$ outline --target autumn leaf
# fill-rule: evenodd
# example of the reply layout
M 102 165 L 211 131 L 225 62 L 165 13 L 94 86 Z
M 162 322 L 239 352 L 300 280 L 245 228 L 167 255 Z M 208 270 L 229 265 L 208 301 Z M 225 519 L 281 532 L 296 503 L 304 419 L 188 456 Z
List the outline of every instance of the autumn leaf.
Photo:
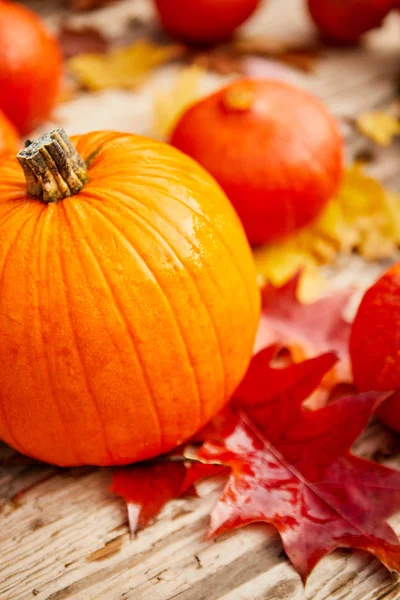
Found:
M 323 378 L 337 362 L 337 355 L 333 352 L 328 352 L 317 357 L 291 364 L 282 368 L 277 368 L 274 361 L 278 347 L 273 345 L 263 349 L 254 355 L 247 373 L 245 377 L 235 392 L 233 402 L 237 405 L 244 407 L 248 405 L 252 407 L 256 405 L 274 401 L 278 397 L 291 398 L 290 402 L 294 402 L 299 405 L 308 398 L 321 382 Z M 210 438 L 209 434 L 205 439 Z
M 130 530 L 132 534 L 146 526 L 160 511 L 167 502 L 186 494 L 195 494 L 194 484 L 201 480 L 221 472 L 224 468 L 218 465 L 198 463 L 188 466 L 183 462 L 168 462 L 167 458 L 161 463 L 143 463 L 118 469 L 113 475 L 113 481 L 110 491 L 124 498 L 127 503 L 129 524 Z
M 234 53 L 240 56 L 260 56 L 275 59 L 296 69 L 308 73 L 313 72 L 318 59 L 319 59 L 321 49 L 319 45 L 295 45 L 289 42 L 264 37 L 258 38 L 241 38 L 237 39 L 232 42 L 232 49 Z
M 201 96 L 201 84 L 205 74 L 204 70 L 200 66 L 192 65 L 192 66 L 182 69 L 168 91 L 161 90 L 155 93 L 153 97 L 153 133 L 158 137 L 167 139 L 175 124 L 186 109 Z
M 58 37 L 59 42 L 65 59 L 69 59 L 73 56 L 85 53 L 105 53 L 108 48 L 108 41 L 100 31 L 96 28 L 87 26 L 85 27 L 77 28 L 67 24 L 61 27 Z
M 256 350 L 274 344 L 278 344 L 289 349 L 296 361 L 315 356 L 328 351 L 333 351 L 344 361 L 348 356 L 348 343 L 350 331 L 350 324 L 343 319 L 343 312 L 353 292 L 348 289 L 335 292 L 310 304 L 301 304 L 297 297 L 299 274 L 298 274 L 280 288 L 269 284 L 262 289 L 262 313 L 256 343 Z
M 257 271 L 261 282 L 269 282 L 279 286 L 284 284 L 300 270 L 302 271 L 301 284 L 302 301 L 310 301 L 319 296 L 326 286 L 326 282 L 320 272 L 319 267 L 326 264 L 333 264 L 339 255 L 349 255 L 355 250 L 368 260 L 378 260 L 392 257 L 400 243 L 400 196 L 384 188 L 381 183 L 366 173 L 362 164 L 356 163 L 346 169 L 341 187 L 335 197 L 331 199 L 319 217 L 315 222 L 286 239 L 257 249 L 254 253 Z
M 394 137 L 400 135 L 400 121 L 396 116 L 384 111 L 374 111 L 363 113 L 356 118 L 356 125 L 358 129 L 362 134 L 381 146 L 389 146 L 393 141 Z
M 78 11 L 82 11 L 80 12 L 96 9 L 116 2 L 120 0 L 69 0 L 69 5 L 73 10 Z
M 91 53 L 76 55 L 67 62 L 70 73 L 80 82 L 83 88 L 93 91 L 109 88 L 121 88 L 130 89 L 141 83 L 153 68 L 169 61 L 181 55 L 185 48 L 179 45 L 169 45 L 161 46 L 142 40 L 128 46 L 111 50 L 105 54 Z
M 348 302 L 353 292 L 350 288 L 336 291 L 309 304 L 301 303 L 298 299 L 298 291 L 300 276 L 299 272 L 283 286 L 277 287 L 269 284 L 262 289 L 262 311 L 255 346 L 255 351 L 273 344 L 277 344 L 290 351 L 291 358 L 296 362 L 330 351 L 335 352 L 339 360 L 333 369 L 327 373 L 321 384 L 309 398 L 308 403 L 310 408 L 319 408 L 327 403 L 338 384 L 350 384 L 352 380 L 351 373 L 348 348 L 351 325 L 344 320 L 343 313 Z
M 279 532 L 287 555 L 304 580 L 320 559 L 338 547 L 357 548 L 371 553 L 389 569 L 398 571 L 400 567 L 400 547 L 395 533 L 385 521 L 400 507 L 400 473 L 352 455 L 350 448 L 385 395 L 371 392 L 342 398 L 317 411 L 304 410 L 302 404 L 310 388 L 310 378 L 304 386 L 300 377 L 298 386 L 294 385 L 282 393 L 270 392 L 270 352 L 268 348 L 254 358 L 233 407 L 220 416 L 214 439 L 205 442 L 198 454 L 200 459 L 221 463 L 231 468 L 231 474 L 222 495 L 212 513 L 208 537 L 254 522 L 264 522 L 274 525 Z M 313 366 L 317 369 L 319 379 L 331 366 L 332 356 L 327 355 L 289 367 L 293 373 L 307 364 L 308 375 L 312 380 Z M 283 380 L 287 374 L 287 369 L 283 369 L 280 376 Z

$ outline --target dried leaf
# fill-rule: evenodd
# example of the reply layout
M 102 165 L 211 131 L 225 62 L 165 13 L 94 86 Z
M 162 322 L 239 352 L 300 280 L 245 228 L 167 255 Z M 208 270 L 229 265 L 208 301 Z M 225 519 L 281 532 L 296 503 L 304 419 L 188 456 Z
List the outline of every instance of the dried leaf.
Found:
M 170 462 L 166 461 L 159 463 L 144 463 L 118 469 L 113 475 L 112 492 L 124 498 L 127 503 L 130 530 L 132 534 L 146 526 L 160 511 L 168 501 L 189 493 L 195 494 L 193 485 L 203 479 L 219 473 L 223 470 L 222 466 L 198 463 L 187 467 L 183 462 Z
M 356 120 L 356 125 L 358 129 L 362 134 L 381 146 L 389 146 L 393 141 L 394 137 L 400 135 L 400 122 L 398 118 L 388 112 L 382 111 L 375 111 L 371 112 L 365 112 L 358 116 Z
M 183 51 L 183 47 L 179 45 L 170 45 L 160 46 L 141 40 L 129 46 L 112 50 L 105 54 L 82 54 L 74 57 L 68 61 L 69 70 L 85 89 L 94 91 L 109 88 L 121 88 L 130 89 L 141 83 L 153 68 L 169 61 L 181 55 Z
M 269 58 L 273 58 L 290 66 L 306 73 L 313 72 L 320 55 L 321 46 L 313 45 L 303 45 L 305 46 L 294 45 L 288 42 L 270 39 L 264 37 L 260 38 L 239 38 L 232 43 L 232 48 L 235 53 L 240 56 L 250 55 L 253 56 L 261 56 Z
M 295 361 L 316 356 L 325 352 L 334 351 L 343 362 L 348 360 L 348 346 L 350 331 L 350 324 L 343 319 L 343 312 L 354 290 L 347 289 L 335 292 L 310 304 L 303 304 L 298 301 L 297 294 L 299 276 L 297 275 L 280 288 L 269 284 L 262 289 L 262 311 L 256 344 L 256 349 L 264 348 L 273 344 L 278 344 L 290 350 Z
M 320 216 L 314 223 L 282 241 L 257 249 L 254 253 L 257 269 L 261 282 L 270 282 L 276 285 L 281 285 L 289 280 L 297 271 L 302 270 L 302 300 L 307 301 L 318 296 L 325 285 L 318 268 L 320 265 L 333 263 L 339 254 L 349 254 L 355 250 L 369 260 L 377 260 L 392 257 L 400 243 L 400 196 L 387 190 L 375 179 L 365 173 L 363 166 L 359 163 L 355 163 L 345 171 L 342 185 L 337 194 L 327 205 Z
M 116 2 L 120 0 L 69 0 L 69 4 L 72 9 L 73 10 L 81 12 L 96 9 Z
M 79 28 L 74 27 L 70 25 L 65 25 L 61 27 L 58 38 L 65 59 L 68 59 L 76 55 L 84 53 L 105 53 L 108 48 L 108 41 L 100 31 L 96 28 L 87 26 Z
M 218 48 L 205 52 L 197 53 L 193 59 L 193 64 L 205 70 L 212 71 L 220 75 L 245 74 L 245 66 L 242 58 L 235 55 L 228 49 Z
M 271 391 L 270 353 L 268 348 L 253 359 L 248 373 L 238 392 L 234 408 L 226 411 L 216 422 L 213 440 L 206 441 L 199 453 L 201 460 L 217 461 L 231 468 L 229 480 L 211 516 L 209 537 L 255 522 L 264 522 L 274 525 L 279 532 L 287 555 L 304 580 L 320 559 L 338 547 L 362 549 L 372 554 L 389 569 L 400 571 L 400 548 L 396 534 L 386 521 L 400 507 L 400 473 L 352 455 L 349 448 L 365 427 L 372 413 L 387 396 L 373 392 L 342 398 L 317 411 L 304 410 L 302 404 L 312 385 L 315 370 L 315 384 L 332 365 L 332 355 L 326 355 L 280 370 L 280 378 L 283 383 L 290 373 L 291 384 L 282 391 L 278 375 Z
M 153 97 L 153 133 L 158 137 L 163 138 L 167 137 L 177 121 L 186 109 L 201 96 L 200 90 L 202 80 L 205 74 L 203 69 L 198 66 L 194 65 L 193 66 L 182 69 L 174 81 L 171 89 L 167 92 L 163 90 L 155 93 Z
M 289 351 L 292 359 L 296 362 L 327 352 L 334 351 L 339 359 L 334 369 L 329 372 L 318 389 L 309 400 L 309 408 L 315 408 L 325 405 L 330 400 L 332 391 L 338 384 L 348 383 L 352 382 L 348 346 L 351 325 L 345 321 L 343 317 L 344 310 L 352 294 L 352 289 L 337 291 L 308 304 L 299 303 L 298 296 L 300 274 L 298 274 L 281 287 L 274 287 L 271 283 L 262 290 L 262 312 L 255 347 L 255 351 L 273 344 L 278 344 Z

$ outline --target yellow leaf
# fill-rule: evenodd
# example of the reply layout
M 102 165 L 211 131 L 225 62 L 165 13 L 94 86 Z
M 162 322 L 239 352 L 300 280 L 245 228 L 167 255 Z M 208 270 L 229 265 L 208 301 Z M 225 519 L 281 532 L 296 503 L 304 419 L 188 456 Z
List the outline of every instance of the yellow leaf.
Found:
M 318 263 L 312 255 L 306 251 L 303 251 L 295 238 L 292 237 L 280 243 L 271 244 L 255 250 L 254 255 L 257 272 L 259 275 L 259 283 L 261 287 L 268 282 L 272 283 L 276 286 L 280 286 L 287 282 L 295 274 L 301 270 L 301 274 L 298 291 L 299 300 L 303 302 L 311 302 L 318 298 L 324 290 L 326 286 L 326 282 L 322 276 L 318 269 Z
M 377 180 L 365 173 L 361 164 L 356 163 L 346 169 L 341 187 L 335 197 L 330 200 L 318 219 L 306 228 L 281 241 L 256 249 L 254 253 L 257 271 L 261 283 L 269 282 L 281 286 L 302 268 L 303 274 L 302 302 L 318 297 L 324 286 L 324 281 L 319 269 L 320 265 L 333 264 L 339 254 L 348 254 L 355 250 L 369 260 L 376 260 L 392 256 L 400 243 L 400 196 L 385 189 Z
M 364 135 L 376 143 L 382 146 L 388 146 L 392 143 L 394 136 L 400 135 L 400 122 L 395 116 L 383 111 L 377 111 L 373 112 L 367 112 L 362 114 L 357 118 L 356 122 L 358 130 Z
M 167 138 L 172 130 L 175 124 L 186 109 L 201 96 L 200 92 L 201 82 L 205 74 L 205 70 L 195 64 L 181 70 L 169 91 L 160 91 L 155 94 L 153 98 L 153 131 L 155 135 L 161 138 Z
M 93 91 L 109 88 L 121 88 L 130 89 L 141 83 L 153 68 L 182 54 L 183 50 L 182 46 L 176 45 L 159 46 L 149 42 L 141 40 L 129 46 L 112 50 L 105 54 L 86 53 L 75 56 L 68 61 L 69 70 L 84 88 Z

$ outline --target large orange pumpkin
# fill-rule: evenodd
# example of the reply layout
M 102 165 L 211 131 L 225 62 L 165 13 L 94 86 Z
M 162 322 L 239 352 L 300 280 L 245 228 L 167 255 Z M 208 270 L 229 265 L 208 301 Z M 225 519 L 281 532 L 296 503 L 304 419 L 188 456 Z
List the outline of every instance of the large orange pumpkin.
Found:
M 78 155 L 62 130 L 54 130 L 19 153 L 18 159 L 5 159 L 0 168 L 0 437 L 22 453 L 59 465 L 108 465 L 145 459 L 169 450 L 187 439 L 224 405 L 245 373 L 251 355 L 259 314 L 259 296 L 251 253 L 238 218 L 219 186 L 198 164 L 170 146 L 143 137 L 111 132 L 92 133 L 74 138 Z

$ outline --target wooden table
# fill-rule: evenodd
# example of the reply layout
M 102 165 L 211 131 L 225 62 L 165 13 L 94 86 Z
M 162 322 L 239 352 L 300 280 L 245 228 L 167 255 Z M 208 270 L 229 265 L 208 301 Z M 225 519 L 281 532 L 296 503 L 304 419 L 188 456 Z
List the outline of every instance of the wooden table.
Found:
M 153 525 L 130 540 L 124 503 L 109 493 L 110 471 L 89 468 L 55 471 L 51 467 L 20 466 L 0 468 L 0 547 L 1 559 L 0 600 L 114 600 L 302 600 L 384 600 L 400 599 L 400 586 L 374 558 L 361 552 L 336 551 L 317 566 L 304 589 L 299 577 L 285 557 L 278 536 L 271 526 L 252 526 L 209 542 L 204 539 L 209 511 L 216 499 L 218 482 L 212 481 L 200 485 L 201 499 L 176 500 L 165 509 Z M 393 14 L 384 30 L 372 35 L 367 46 L 357 50 L 327 50 L 318 64 L 314 75 L 288 71 L 287 77 L 320 95 L 338 116 L 353 117 L 363 110 L 388 105 L 394 97 L 400 66 L 400 18 Z M 133 92 L 109 91 L 94 95 L 84 95 L 58 108 L 57 117 L 70 133 L 105 127 L 151 134 L 151 98 L 155 88 L 170 80 L 177 67 L 164 67 L 141 88 Z M 246 27 L 249 34 L 303 40 L 313 34 L 300 0 L 271 0 Z M 152 19 L 151 5 L 146 0 L 125 0 L 118 5 L 75 19 L 82 22 L 93 20 L 113 36 L 118 35 L 128 13 Z M 393 466 L 400 466 L 399 441 L 375 423 L 357 445 L 357 451 Z M 398 145 L 379 152 L 370 170 L 395 189 L 400 183 Z M 382 267 L 368 266 L 354 258 L 339 277 L 365 287 Z M 60 5 L 37 0 L 35 4 L 53 27 L 64 17 Z M 344 131 L 350 158 L 367 144 L 348 127 Z M 210 88 L 220 82 L 211 75 L 206 83 Z M 399 516 L 391 522 L 400 535 Z M 32 486 L 19 500 L 15 494 Z M 4 447 L 1 454 L 6 457 L 10 451 Z

